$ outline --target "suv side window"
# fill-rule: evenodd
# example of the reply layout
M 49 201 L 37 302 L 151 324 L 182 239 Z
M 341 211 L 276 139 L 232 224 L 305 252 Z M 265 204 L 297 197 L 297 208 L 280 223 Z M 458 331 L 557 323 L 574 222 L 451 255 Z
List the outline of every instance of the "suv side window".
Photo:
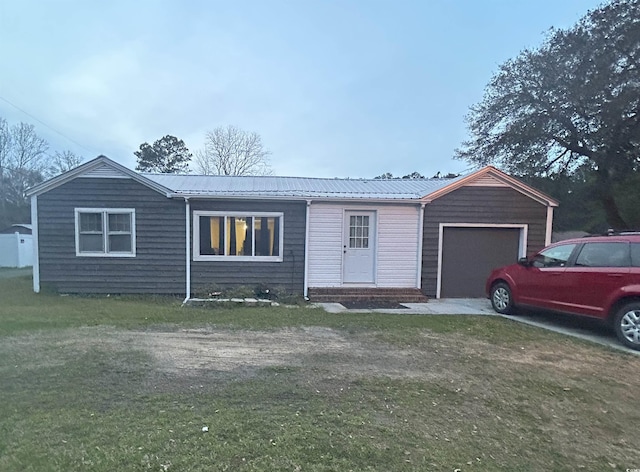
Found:
M 640 243 L 632 243 L 630 244 L 631 256 L 631 265 L 634 267 L 640 267 Z
M 628 267 L 630 263 L 629 245 L 624 242 L 586 242 L 581 250 L 575 262 L 575 266 L 586 267 Z
M 535 257 L 533 261 L 533 266 L 539 268 L 560 267 L 564 267 L 576 246 L 576 244 L 566 244 L 557 246 L 543 250 L 538 254 Z

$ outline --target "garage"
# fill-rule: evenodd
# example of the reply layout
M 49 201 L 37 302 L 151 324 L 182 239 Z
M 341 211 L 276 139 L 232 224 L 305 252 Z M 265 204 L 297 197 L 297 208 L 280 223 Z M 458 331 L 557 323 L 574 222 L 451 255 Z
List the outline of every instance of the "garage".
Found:
M 441 234 L 440 298 L 462 298 L 481 297 L 485 296 L 484 288 L 486 279 L 492 269 L 516 262 L 522 253 L 522 243 L 526 239 L 524 233 L 527 227 L 513 227 L 443 226 Z
M 520 181 L 489 166 L 428 195 L 425 203 L 422 248 L 421 289 L 426 296 L 435 298 L 454 297 L 484 297 L 484 283 L 492 268 L 513 263 L 521 256 L 532 255 L 550 243 L 553 224 L 553 209 L 559 205 L 557 201 Z

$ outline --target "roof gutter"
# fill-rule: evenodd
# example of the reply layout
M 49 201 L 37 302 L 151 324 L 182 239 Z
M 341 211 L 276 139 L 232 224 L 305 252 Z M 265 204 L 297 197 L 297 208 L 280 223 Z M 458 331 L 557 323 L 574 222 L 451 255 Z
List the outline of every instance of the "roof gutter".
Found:
M 376 203 L 399 204 L 407 204 L 414 205 L 423 201 L 420 197 L 413 198 L 381 199 L 363 197 L 353 198 L 341 197 L 343 198 L 325 197 L 295 196 L 278 196 L 256 195 L 222 195 L 218 194 L 214 195 L 188 194 L 175 192 L 166 194 L 168 198 L 181 198 L 193 200 L 254 200 L 291 201 L 296 201 L 307 202 L 311 200 L 329 203 Z

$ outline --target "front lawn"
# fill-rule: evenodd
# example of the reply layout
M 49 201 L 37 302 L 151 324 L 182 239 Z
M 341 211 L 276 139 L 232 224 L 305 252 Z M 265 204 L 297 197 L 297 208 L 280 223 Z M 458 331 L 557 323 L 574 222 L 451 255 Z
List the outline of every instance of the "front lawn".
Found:
M 0 279 L 0 470 L 5 471 L 224 471 L 378 471 L 621 470 L 640 467 L 635 400 L 640 385 L 638 357 L 493 317 L 356 314 L 328 314 L 321 310 L 304 307 L 197 309 L 180 307 L 181 300 L 143 297 L 62 297 L 52 293 L 32 294 L 28 278 Z

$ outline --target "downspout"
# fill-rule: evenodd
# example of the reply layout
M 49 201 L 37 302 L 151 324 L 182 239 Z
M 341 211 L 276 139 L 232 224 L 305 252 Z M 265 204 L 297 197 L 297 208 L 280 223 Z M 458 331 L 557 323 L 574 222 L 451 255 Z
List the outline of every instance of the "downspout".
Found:
M 419 210 L 418 240 L 418 252 L 417 256 L 418 258 L 417 263 L 416 286 L 419 289 L 421 289 L 422 274 L 422 261 L 423 257 L 422 253 L 423 249 L 424 225 L 424 215 L 426 203 L 421 202 Z
M 545 246 L 551 244 L 552 235 L 553 219 L 553 215 L 554 211 L 552 206 L 548 206 L 547 209 L 546 230 L 545 239 Z
M 39 256 L 38 220 L 37 197 L 35 195 L 31 197 L 31 216 L 32 234 L 33 256 L 33 290 L 36 294 L 40 292 Z
M 308 273 L 309 247 L 310 217 L 310 212 L 311 200 L 307 200 L 306 208 L 305 221 L 305 237 L 304 260 L 304 284 L 303 291 L 304 299 L 307 300 L 309 299 L 308 294 Z
M 190 298 L 191 292 L 191 268 L 190 245 L 191 236 L 190 221 L 190 207 L 189 198 L 185 196 L 185 212 L 186 238 L 185 242 L 186 250 L 186 295 L 184 300 L 183 305 L 187 303 Z

